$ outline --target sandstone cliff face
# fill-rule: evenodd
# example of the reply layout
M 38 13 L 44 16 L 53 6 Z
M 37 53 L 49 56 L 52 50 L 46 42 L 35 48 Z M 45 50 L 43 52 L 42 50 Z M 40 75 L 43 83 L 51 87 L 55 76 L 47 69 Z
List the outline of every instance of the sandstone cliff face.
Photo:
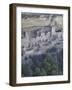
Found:
M 52 26 L 63 27 L 63 16 L 59 14 L 60 15 L 56 14 L 37 14 L 31 13 L 33 14 L 29 13 L 22 13 L 22 28 L 25 28 L 35 26 Z

